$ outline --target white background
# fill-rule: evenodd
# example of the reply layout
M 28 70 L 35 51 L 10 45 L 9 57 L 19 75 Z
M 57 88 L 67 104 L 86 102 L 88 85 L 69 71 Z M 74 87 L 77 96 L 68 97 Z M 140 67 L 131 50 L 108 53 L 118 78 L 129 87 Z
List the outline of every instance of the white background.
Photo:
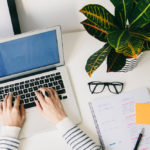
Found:
M 49 26 L 61 25 L 64 33 L 65 32 L 76 31 L 81 30 L 83 29 L 81 24 L 79 23 L 85 18 L 79 11 L 80 9 L 87 4 L 91 3 L 100 4 L 106 7 L 110 12 L 114 13 L 114 8 L 110 1 L 111 0 L 16 0 L 16 3 L 18 11 L 22 32 L 24 32 L 32 30 Z

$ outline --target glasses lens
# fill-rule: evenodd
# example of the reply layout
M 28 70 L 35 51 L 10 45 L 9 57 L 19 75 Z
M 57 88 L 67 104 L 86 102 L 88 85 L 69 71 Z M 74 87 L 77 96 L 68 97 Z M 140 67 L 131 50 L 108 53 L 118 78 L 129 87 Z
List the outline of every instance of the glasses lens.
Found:
M 102 92 L 104 88 L 104 84 L 94 83 L 94 82 L 90 84 L 90 89 L 92 93 L 98 93 Z
M 117 94 L 121 93 L 123 87 L 122 83 L 111 83 L 113 84 L 109 85 L 109 88 L 110 92 Z

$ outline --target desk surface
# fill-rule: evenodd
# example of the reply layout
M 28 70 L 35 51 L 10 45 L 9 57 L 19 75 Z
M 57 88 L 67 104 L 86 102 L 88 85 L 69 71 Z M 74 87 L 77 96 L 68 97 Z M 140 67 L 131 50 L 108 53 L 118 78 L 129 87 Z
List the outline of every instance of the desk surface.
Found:
M 76 96 L 77 102 L 79 106 L 82 118 L 82 123 L 78 126 L 84 131 L 97 143 L 99 143 L 98 138 L 90 110 L 87 102 L 94 100 L 98 97 L 104 97 L 114 95 L 109 93 L 107 89 L 101 94 L 97 95 L 91 95 L 89 91 L 87 83 L 91 81 L 121 81 L 125 84 L 123 92 L 129 91 L 137 88 L 146 87 L 150 89 L 150 52 L 145 52 L 142 57 L 140 62 L 136 68 L 132 71 L 127 73 L 106 73 L 106 62 L 104 62 L 100 68 L 95 72 L 90 79 L 85 70 L 85 65 L 87 60 L 89 56 L 98 50 L 103 46 L 103 43 L 90 36 L 87 32 L 83 31 L 84 32 L 77 32 L 65 34 L 63 36 L 64 51 L 66 64 Z M 66 150 L 68 149 L 59 135 L 56 130 L 52 132 L 42 133 L 27 139 L 21 141 L 20 150 L 42 150 L 40 149 L 47 150 Z

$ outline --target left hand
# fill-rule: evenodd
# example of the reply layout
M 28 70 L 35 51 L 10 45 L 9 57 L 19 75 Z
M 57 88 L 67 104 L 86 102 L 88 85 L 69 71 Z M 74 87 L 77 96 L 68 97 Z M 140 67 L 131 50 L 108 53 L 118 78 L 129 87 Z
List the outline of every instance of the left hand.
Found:
M 20 109 L 19 110 L 20 100 L 20 96 L 17 96 L 17 97 L 14 103 L 14 106 L 12 106 L 12 100 L 13 94 L 11 93 L 10 92 L 9 96 L 5 96 L 5 98 L 3 102 L 0 102 L 0 119 L 3 125 L 7 126 L 11 126 L 22 127 L 25 120 L 25 110 L 23 105 L 22 103 Z

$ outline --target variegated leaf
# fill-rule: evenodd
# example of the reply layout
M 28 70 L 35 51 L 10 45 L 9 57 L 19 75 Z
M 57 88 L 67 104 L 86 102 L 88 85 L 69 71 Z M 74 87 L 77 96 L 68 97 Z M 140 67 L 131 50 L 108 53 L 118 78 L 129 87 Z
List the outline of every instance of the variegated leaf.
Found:
M 129 17 L 130 27 L 131 29 L 140 28 L 146 24 L 150 22 L 150 0 L 140 0 L 135 7 L 135 8 L 132 14 L 131 13 L 131 17 Z
M 112 0 L 110 1 L 114 4 L 115 8 L 115 15 L 117 26 L 118 24 L 120 28 L 123 29 L 125 28 L 126 22 L 128 17 L 129 17 L 133 4 L 133 0 Z
M 110 45 L 106 44 L 107 45 L 103 45 L 105 46 L 99 50 L 95 53 L 87 60 L 86 66 L 85 70 L 86 68 L 86 71 L 90 77 L 91 77 L 93 73 L 103 62 L 110 51 L 112 49 Z
M 107 38 L 108 42 L 111 46 L 117 50 L 123 48 L 127 43 L 128 38 L 130 37 L 128 30 L 114 30 L 113 32 L 109 33 Z
M 114 20 L 114 16 L 103 7 L 99 5 L 95 4 L 89 4 L 91 5 L 87 5 L 80 10 L 80 12 L 82 12 L 88 19 L 89 20 L 96 23 L 100 28 L 108 32 L 113 30 L 114 29 L 118 28 L 115 24 Z
M 130 37 L 130 38 L 131 39 L 127 40 L 127 44 L 124 48 L 120 49 L 117 50 L 116 48 L 116 52 L 118 53 L 123 53 L 123 55 L 128 57 L 137 58 L 137 57 L 141 52 L 143 48 L 144 40 L 139 39 L 134 37 Z
M 126 62 L 126 58 L 123 54 L 117 53 L 116 53 L 114 49 L 112 49 L 109 54 L 107 58 L 107 72 L 116 72 L 120 70 L 125 66 Z
M 143 46 L 142 52 L 145 51 L 149 51 L 150 49 L 150 42 L 149 41 L 145 41 L 144 44 L 144 48 Z
M 97 23 L 91 22 L 91 21 L 87 19 L 88 20 L 85 20 L 82 22 L 81 23 L 87 31 L 87 32 L 99 40 L 105 42 L 107 41 L 107 36 L 108 32 L 100 28 L 99 25 L 95 24 Z

